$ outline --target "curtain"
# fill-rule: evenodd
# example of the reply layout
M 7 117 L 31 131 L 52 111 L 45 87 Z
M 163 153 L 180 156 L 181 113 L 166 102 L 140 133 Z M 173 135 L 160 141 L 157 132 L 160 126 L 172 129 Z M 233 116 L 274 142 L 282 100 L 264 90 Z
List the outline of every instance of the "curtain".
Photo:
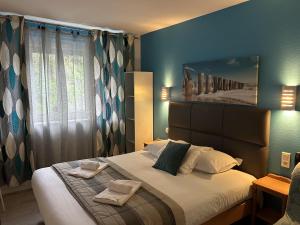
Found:
M 30 108 L 31 122 L 31 142 L 36 161 L 38 167 L 48 166 L 58 162 L 89 158 L 94 156 L 96 130 L 95 115 L 95 98 L 93 69 L 93 65 L 91 61 L 90 40 L 89 35 L 82 35 L 78 32 L 66 32 L 62 29 L 52 29 L 46 26 L 42 29 L 38 29 L 29 25 L 25 37 L 27 66 Z
M 124 65 L 127 66 L 133 70 L 134 57 L 130 58 L 134 52 L 133 38 L 130 40 L 122 34 L 112 34 L 107 32 L 95 31 L 93 33 L 94 71 L 96 98 L 97 135 L 96 136 L 97 144 L 96 146 L 97 154 L 101 156 L 111 156 L 125 153 L 125 111 L 124 92 L 125 72 Z
M 30 139 L 27 127 L 29 106 L 28 101 L 28 93 L 26 81 L 26 67 L 24 59 L 25 50 L 24 49 L 24 38 L 23 34 L 24 18 L 16 16 L 6 16 L 4 17 L 0 17 L 0 75 L 0 143 L 1 147 L 0 158 L 0 184 L 6 183 L 10 186 L 16 186 L 31 177 L 32 171 L 30 164 L 30 157 L 33 161 L 33 156 L 30 150 Z
M 134 41 L 135 38 L 133 34 L 126 34 L 128 35 L 124 36 L 124 68 L 126 72 L 130 72 L 134 71 L 135 58 L 135 54 Z

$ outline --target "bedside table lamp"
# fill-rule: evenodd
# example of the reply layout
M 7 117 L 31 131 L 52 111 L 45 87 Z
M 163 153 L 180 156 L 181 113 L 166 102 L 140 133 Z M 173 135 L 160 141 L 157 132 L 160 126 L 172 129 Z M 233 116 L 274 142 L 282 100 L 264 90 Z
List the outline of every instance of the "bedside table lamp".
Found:
M 295 110 L 296 100 L 296 86 L 282 86 L 281 101 L 281 109 L 284 110 Z

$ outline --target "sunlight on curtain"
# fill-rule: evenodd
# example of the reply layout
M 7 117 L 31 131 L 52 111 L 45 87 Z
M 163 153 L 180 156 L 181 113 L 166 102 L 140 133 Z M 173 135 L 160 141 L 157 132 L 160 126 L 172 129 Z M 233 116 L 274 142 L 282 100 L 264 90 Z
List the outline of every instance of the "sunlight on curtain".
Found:
M 94 153 L 95 119 L 94 88 L 94 84 L 90 59 L 90 40 L 88 36 L 74 35 L 60 31 L 45 29 L 28 28 L 26 34 L 26 54 L 28 78 L 28 86 L 30 95 L 31 117 L 31 130 L 32 148 L 35 154 L 37 167 L 48 166 L 57 162 L 93 157 Z

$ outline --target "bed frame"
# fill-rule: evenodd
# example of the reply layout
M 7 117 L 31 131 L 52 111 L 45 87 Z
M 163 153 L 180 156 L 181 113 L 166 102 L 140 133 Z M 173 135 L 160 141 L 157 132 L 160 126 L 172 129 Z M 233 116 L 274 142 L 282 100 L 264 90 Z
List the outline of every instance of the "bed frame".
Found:
M 269 143 L 270 121 L 271 111 L 264 109 L 259 109 L 255 107 L 212 103 L 192 102 L 170 102 L 169 107 L 169 138 L 177 140 L 184 140 L 195 145 L 210 146 L 218 150 L 229 154 L 234 157 L 242 158 L 243 162 L 240 170 L 259 178 L 265 175 L 267 171 L 268 155 L 269 151 L 268 147 Z M 237 205 L 213 218 L 202 225 L 229 225 L 247 216 L 251 213 L 251 200 L 246 201 Z

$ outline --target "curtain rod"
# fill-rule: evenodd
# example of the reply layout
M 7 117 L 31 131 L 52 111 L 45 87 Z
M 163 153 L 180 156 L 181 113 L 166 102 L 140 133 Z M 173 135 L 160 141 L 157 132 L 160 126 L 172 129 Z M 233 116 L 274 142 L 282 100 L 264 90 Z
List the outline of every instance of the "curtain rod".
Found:
M 67 28 L 72 29 L 72 28 L 84 31 L 84 30 L 91 31 L 95 30 L 106 31 L 110 33 L 108 34 L 113 36 L 116 35 L 123 32 L 124 36 L 133 35 L 134 40 L 135 39 L 139 39 L 139 37 L 132 33 L 126 33 L 122 30 L 113 30 L 108 28 L 96 27 L 85 25 L 73 23 L 66 22 L 50 19 L 43 18 L 39 17 L 25 15 L 21 15 L 16 13 L 4 12 L 0 12 L 0 17 L 4 17 L 8 18 L 10 16 L 14 15 L 18 16 L 22 16 L 26 19 L 24 20 L 35 23 L 46 24 L 55 26 L 59 26 Z
M 26 21 L 31 22 L 37 24 L 49 25 L 51 26 L 64 28 L 69 29 L 74 29 L 76 35 L 76 30 L 78 30 L 77 33 L 79 34 L 80 31 L 87 31 L 90 35 L 93 30 L 97 31 L 97 29 L 88 29 L 77 27 L 72 27 L 64 25 L 55 24 L 43 22 L 28 20 L 27 18 Z M 108 32 L 108 35 L 113 36 L 117 36 L 118 34 L 122 34 L 121 32 L 119 33 L 113 33 L 106 30 L 102 30 L 100 31 L 107 32 Z M 135 39 L 139 39 L 140 38 L 131 33 L 123 33 L 126 38 L 129 35 L 133 35 L 134 40 Z M 37 29 L 44 29 L 45 27 L 38 25 Z M 73 35 L 73 31 L 69 32 L 65 32 L 67 33 L 72 33 Z M 56 30 L 58 30 L 57 27 Z M 64 32 L 65 31 L 61 30 L 62 31 Z

